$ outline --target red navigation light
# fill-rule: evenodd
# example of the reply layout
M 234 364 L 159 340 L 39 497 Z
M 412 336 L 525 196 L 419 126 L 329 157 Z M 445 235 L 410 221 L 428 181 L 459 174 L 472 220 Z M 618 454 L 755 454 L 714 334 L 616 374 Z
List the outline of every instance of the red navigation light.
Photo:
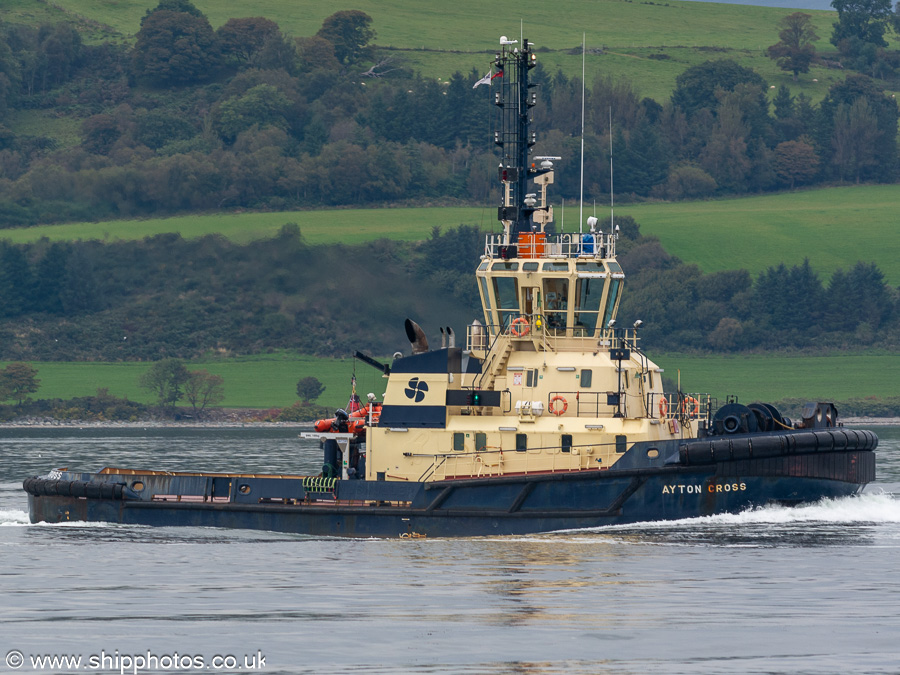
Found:
M 499 167 L 499 177 L 501 182 L 515 182 L 518 178 L 518 173 L 516 168 L 512 167 Z

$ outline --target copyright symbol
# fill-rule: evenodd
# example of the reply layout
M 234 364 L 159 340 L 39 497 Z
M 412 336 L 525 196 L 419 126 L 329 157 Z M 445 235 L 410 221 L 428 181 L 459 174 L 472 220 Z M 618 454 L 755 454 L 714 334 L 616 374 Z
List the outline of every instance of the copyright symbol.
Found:
M 24 663 L 24 656 L 21 651 L 16 650 L 12 650 L 7 653 L 5 660 L 7 667 L 14 669 L 20 669 Z

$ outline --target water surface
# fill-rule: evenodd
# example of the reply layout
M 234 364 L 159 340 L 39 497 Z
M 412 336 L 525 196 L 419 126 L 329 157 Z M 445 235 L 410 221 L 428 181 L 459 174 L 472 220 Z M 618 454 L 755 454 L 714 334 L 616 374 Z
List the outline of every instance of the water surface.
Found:
M 900 586 L 900 505 L 892 495 L 900 491 L 900 427 L 880 428 L 877 481 L 859 498 L 830 501 L 794 509 L 772 508 L 736 515 L 531 536 L 420 540 L 352 540 L 201 528 L 157 528 L 96 524 L 29 525 L 21 479 L 61 465 L 95 470 L 107 465 L 155 468 L 293 472 L 318 472 L 320 454 L 291 429 L 65 429 L 0 431 L 0 673 L 9 671 L 2 658 L 14 648 L 26 657 L 23 673 L 35 670 L 27 659 L 45 654 L 108 656 L 103 672 L 123 672 L 122 658 L 137 655 L 202 657 L 206 666 L 215 655 L 265 660 L 265 673 L 896 673 L 900 667 Z

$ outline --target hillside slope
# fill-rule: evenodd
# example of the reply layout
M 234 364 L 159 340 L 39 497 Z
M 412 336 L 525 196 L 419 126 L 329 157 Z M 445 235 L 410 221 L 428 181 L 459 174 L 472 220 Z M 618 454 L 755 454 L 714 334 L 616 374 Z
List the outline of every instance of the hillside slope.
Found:
M 586 68 L 589 81 L 602 74 L 627 77 L 638 84 L 641 94 L 663 101 L 671 94 L 677 76 L 687 68 L 713 57 L 726 56 L 760 72 L 772 84 L 790 83 L 790 77 L 765 56 L 764 50 L 777 40 L 779 19 L 795 10 L 784 6 L 758 6 L 670 0 L 663 2 L 627 2 L 623 0 L 577 0 L 554 4 L 532 0 L 494 5 L 488 14 L 480 1 L 470 0 L 430 7 L 411 0 L 362 0 L 350 4 L 373 17 L 377 47 L 406 68 L 446 81 L 455 71 L 486 70 L 500 34 L 519 35 L 519 17 L 524 17 L 524 33 L 541 48 L 541 59 L 550 72 L 560 69 L 572 76 L 581 73 L 580 46 L 583 32 L 589 51 Z M 124 0 L 113 3 L 97 0 L 58 0 L 49 6 L 39 0 L 11 0 L 0 8 L 0 17 L 15 21 L 76 20 L 97 39 L 132 42 L 145 12 L 156 5 L 156 0 Z M 208 16 L 213 27 L 219 27 L 232 17 L 263 16 L 272 20 L 291 36 L 312 36 L 338 5 L 301 0 L 295 3 L 271 0 L 250 3 L 245 0 L 198 0 L 194 4 Z M 817 102 L 839 78 L 839 73 L 814 64 L 809 78 L 792 85 L 796 92 L 804 92 Z M 835 12 L 810 10 L 818 34 L 829 35 Z M 819 43 L 819 49 L 828 51 L 831 46 Z

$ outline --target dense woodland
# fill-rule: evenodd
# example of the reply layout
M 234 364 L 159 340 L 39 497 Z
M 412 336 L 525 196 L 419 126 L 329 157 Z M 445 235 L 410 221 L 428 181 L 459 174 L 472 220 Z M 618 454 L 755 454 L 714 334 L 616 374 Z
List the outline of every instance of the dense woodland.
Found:
M 71 25 L 0 25 L 0 223 L 7 227 L 55 221 L 164 214 L 193 210 L 262 209 L 463 199 L 494 204 L 490 87 L 472 88 L 483 72 L 456 73 L 448 82 L 425 80 L 371 47 L 375 27 L 362 11 L 337 12 L 311 37 L 288 36 L 264 17 L 232 19 L 216 30 L 188 0 L 164 0 L 142 20 L 134 46 L 85 44 Z M 293 349 L 323 355 L 345 355 L 355 347 L 386 355 L 406 346 L 401 319 L 412 315 L 434 336 L 442 324 L 462 328 L 479 314 L 472 270 L 481 235 L 471 226 L 440 233 L 417 245 L 383 240 L 358 247 L 310 247 L 289 223 L 276 239 L 240 247 L 218 236 L 189 241 L 170 234 L 138 242 L 0 243 L 0 360 L 152 359 Z M 894 25 L 891 14 L 876 21 L 882 32 L 831 36 L 848 73 L 818 105 L 782 86 L 770 107 L 763 78 L 728 59 L 711 61 L 683 72 L 669 102 L 640 98 L 628 81 L 600 78 L 587 88 L 586 195 L 600 200 L 609 189 L 609 140 L 616 157 L 616 198 L 692 198 L 790 188 L 805 184 L 871 181 L 898 180 L 897 105 L 869 75 L 892 79 L 896 54 L 887 50 L 882 35 Z M 807 266 L 772 268 L 755 279 L 742 270 L 707 275 L 673 258 L 625 218 L 619 249 L 629 280 L 620 316 L 644 321 L 643 335 L 655 350 L 712 350 L 896 348 L 900 340 L 896 294 L 873 264 L 857 263 L 823 281 Z M 581 81 L 537 67 L 532 73 L 540 92 L 535 115 L 541 153 L 578 156 Z M 78 143 L 14 134 L 1 122 L 20 110 L 47 110 L 79 121 Z M 771 54 L 800 75 L 814 54 L 807 36 L 798 56 L 777 48 Z M 562 161 L 557 194 L 574 199 L 579 185 L 576 162 Z M 773 39 L 784 39 L 789 26 L 773 26 Z
M 287 224 L 277 238 L 240 246 L 216 236 L 187 241 L 176 235 L 162 235 L 137 242 L 86 242 L 22 245 L 0 244 L 0 360 L 150 360 L 261 352 L 282 347 L 325 356 L 346 356 L 357 348 L 381 355 L 410 349 L 401 323 L 408 315 L 422 324 L 435 344 L 439 344 L 439 327 L 451 325 L 459 335 L 480 314 L 472 264 L 484 241 L 476 228 L 467 226 L 439 232 L 420 244 L 381 240 L 359 247 L 305 245 L 298 226 Z M 861 263 L 835 272 L 826 284 L 806 265 L 773 267 L 754 280 L 745 270 L 707 274 L 668 255 L 656 239 L 643 237 L 631 218 L 616 218 L 621 229 L 618 258 L 629 277 L 620 315 L 626 325 L 639 318 L 645 323 L 641 333 L 651 350 L 718 351 L 758 350 L 895 348 L 900 346 L 900 320 L 896 295 L 874 265 Z
M 85 44 L 76 29 L 65 23 L 44 26 L 0 25 L 0 221 L 9 226 L 48 222 L 167 214 L 192 210 L 264 209 L 460 199 L 493 204 L 492 112 L 490 87 L 473 88 L 491 55 L 473 55 L 473 69 L 444 81 L 425 79 L 403 68 L 396 53 L 371 46 L 377 28 L 362 11 L 340 11 L 328 18 L 315 36 L 290 36 L 265 17 L 234 18 L 217 29 L 187 0 L 164 0 L 141 21 L 134 44 Z M 887 49 L 884 34 L 898 24 L 887 0 L 858 3 L 835 0 L 839 18 L 827 62 L 847 73 L 818 104 L 781 86 L 770 106 L 768 85 L 758 74 L 727 59 L 712 60 L 683 72 L 668 102 L 640 97 L 631 81 L 601 77 L 587 87 L 585 195 L 598 201 L 608 195 L 610 133 L 616 168 L 615 190 L 619 199 L 680 199 L 775 190 L 813 184 L 868 181 L 893 182 L 898 179 L 897 102 L 883 93 L 882 83 L 895 81 L 900 54 Z M 563 156 L 558 198 L 578 195 L 581 81 L 540 65 L 531 74 L 540 91 L 535 116 L 539 153 Z M 818 57 L 807 15 L 797 12 L 773 27 L 770 54 L 785 69 L 801 76 Z M 21 110 L 41 110 L 77 123 L 76 140 L 14 133 L 2 122 Z M 888 14 L 874 11 L 886 1 Z

